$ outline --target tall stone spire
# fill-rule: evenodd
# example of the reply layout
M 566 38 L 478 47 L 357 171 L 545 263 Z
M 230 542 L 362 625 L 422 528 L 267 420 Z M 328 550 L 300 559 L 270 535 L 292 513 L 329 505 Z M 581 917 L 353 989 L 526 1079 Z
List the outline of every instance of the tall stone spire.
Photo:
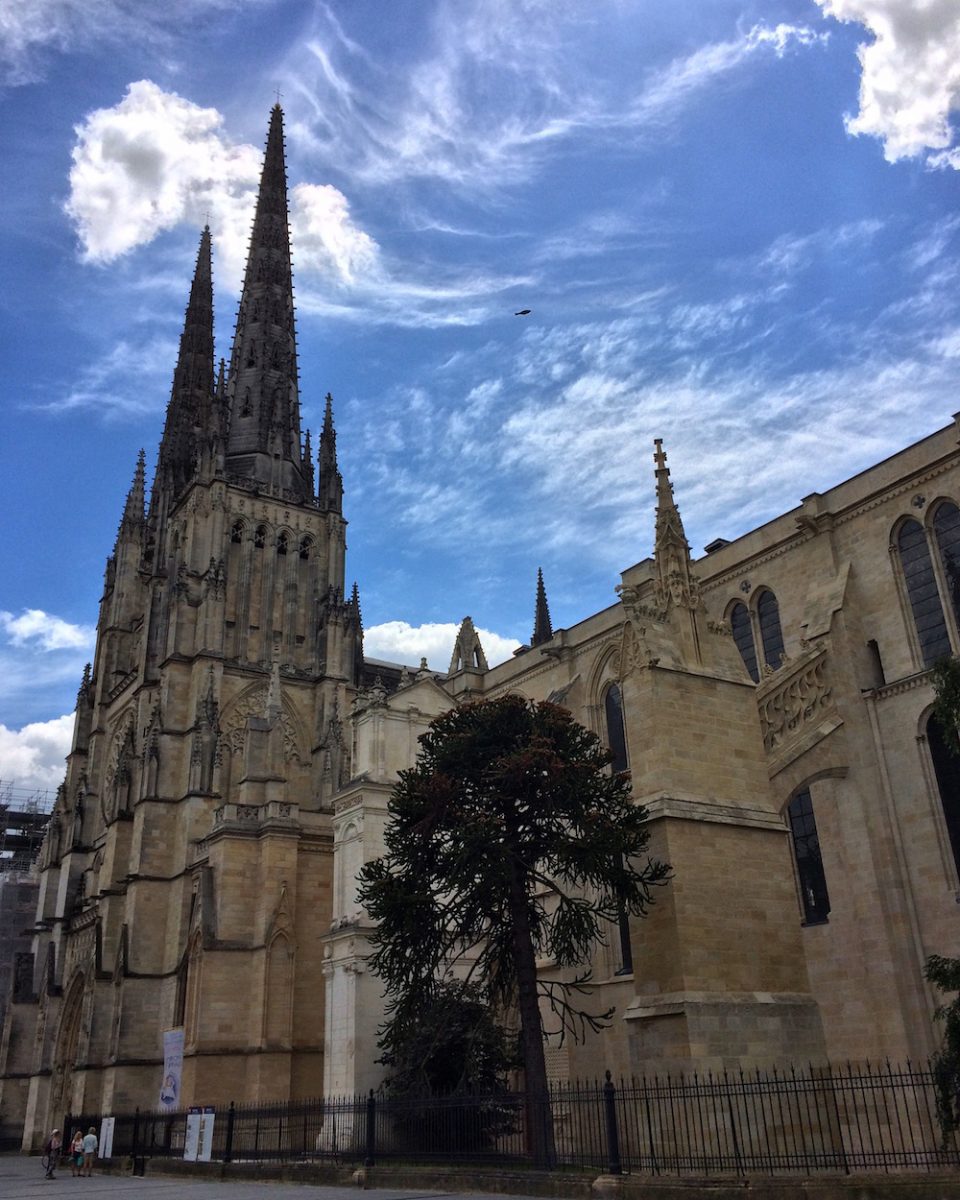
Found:
M 139 452 L 133 480 L 126 499 L 124 510 L 118 532 L 118 540 L 123 537 L 140 532 L 144 524 L 145 486 L 145 453 L 142 447 Z
M 657 607 L 665 612 L 672 605 L 694 610 L 700 606 L 700 592 L 698 582 L 692 571 L 690 551 L 674 496 L 665 454 L 662 447 L 662 439 L 655 439 L 656 488 L 657 500 L 654 553 L 656 568 L 656 591 Z
M 318 505 L 322 511 L 342 512 L 343 487 L 342 478 L 337 463 L 336 434 L 333 422 L 332 403 L 332 396 L 328 393 L 326 397 L 326 404 L 324 420 L 320 438 L 318 460 L 319 472 Z
M 535 614 L 535 622 L 530 644 L 535 647 L 550 641 L 553 636 L 553 631 L 549 611 L 543 577 L 542 569 L 538 568 Z
M 159 453 L 154 489 L 164 488 L 171 502 L 193 477 L 199 453 L 206 436 L 214 432 L 212 425 L 215 392 L 211 235 L 208 225 L 202 232 L 173 381 Z
M 228 476 L 248 481 L 266 492 L 296 501 L 310 499 L 302 459 L 292 278 L 282 112 L 278 104 L 272 110 L 260 186 L 227 381 L 227 396 L 230 412 L 226 465 Z

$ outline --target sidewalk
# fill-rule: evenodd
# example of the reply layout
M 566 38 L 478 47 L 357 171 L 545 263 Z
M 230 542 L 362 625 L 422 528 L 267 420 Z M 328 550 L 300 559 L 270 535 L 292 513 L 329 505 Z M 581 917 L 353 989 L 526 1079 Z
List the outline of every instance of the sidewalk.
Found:
M 438 1191 L 370 1189 L 365 1192 L 355 1186 L 321 1186 L 272 1182 L 206 1180 L 179 1176 L 148 1175 L 135 1178 L 125 1174 L 96 1174 L 90 1179 L 71 1177 L 69 1167 L 58 1169 L 54 1181 L 45 1180 L 39 1157 L 0 1155 L 0 1200 L 113 1200 L 263 1200 L 359 1200 L 365 1194 L 375 1200 L 435 1200 L 453 1194 Z M 458 1193 L 459 1200 L 503 1200 L 503 1197 L 477 1193 L 471 1197 Z

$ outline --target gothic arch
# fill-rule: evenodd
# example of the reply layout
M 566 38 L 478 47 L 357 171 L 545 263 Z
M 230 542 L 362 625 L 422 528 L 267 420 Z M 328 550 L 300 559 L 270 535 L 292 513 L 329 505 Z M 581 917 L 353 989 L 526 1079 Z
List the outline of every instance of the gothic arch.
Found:
M 71 980 L 65 992 L 54 1049 L 50 1109 L 51 1123 L 59 1123 L 68 1108 L 72 1110 L 83 1106 L 74 1102 L 74 1073 L 79 1053 L 85 1006 L 84 1002 L 87 982 L 85 975 L 78 971 Z
M 184 1008 L 184 1044 L 194 1046 L 199 1036 L 199 1026 L 203 957 L 201 933 L 198 929 L 189 941 L 186 955 L 187 963 Z
M 110 743 L 111 747 L 104 788 L 101 794 L 101 812 L 106 823 L 111 824 L 119 815 L 129 813 L 135 794 L 135 780 L 139 758 L 136 747 L 136 716 L 134 708 L 130 706 L 121 713 L 114 725 Z
M 942 503 L 930 508 L 923 523 L 914 516 L 900 515 L 891 528 L 889 551 L 909 644 L 917 666 L 921 669 L 931 666 L 937 659 L 951 652 L 950 606 L 944 604 L 943 587 L 931 515 Z
M 267 1048 L 289 1048 L 291 1041 L 292 1023 L 294 955 L 293 946 L 285 932 L 281 931 L 275 934 L 268 945 L 266 954 L 263 1023 L 262 1037 Z
M 247 719 L 251 716 L 262 716 L 265 710 L 269 681 L 264 679 L 249 686 L 227 704 L 220 719 L 221 737 L 220 744 L 229 755 L 242 753 Z M 308 757 L 301 748 L 307 743 L 298 715 L 287 697 L 283 695 L 281 718 L 285 758 L 302 766 Z
M 603 736 L 604 727 L 602 718 L 605 689 L 612 683 L 620 684 L 620 642 L 616 641 L 601 649 L 587 679 L 585 700 L 586 699 L 590 725 L 599 736 Z

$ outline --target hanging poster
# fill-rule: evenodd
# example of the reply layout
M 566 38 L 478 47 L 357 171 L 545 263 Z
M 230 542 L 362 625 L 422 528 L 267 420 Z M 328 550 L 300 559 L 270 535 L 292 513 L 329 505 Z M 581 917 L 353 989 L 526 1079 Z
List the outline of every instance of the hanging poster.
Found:
M 191 1107 L 187 1113 L 183 1157 L 187 1161 L 210 1161 L 212 1156 L 213 1133 L 216 1110 L 212 1107 Z
M 100 1158 L 111 1158 L 113 1153 L 113 1143 L 115 1120 L 114 1116 L 106 1116 L 101 1119 L 100 1133 L 97 1153 Z
M 159 1107 L 168 1111 L 179 1107 L 183 1059 L 184 1031 L 181 1027 L 164 1031 L 163 1036 L 163 1049 L 164 1057 L 163 1074 L 159 1097 Z

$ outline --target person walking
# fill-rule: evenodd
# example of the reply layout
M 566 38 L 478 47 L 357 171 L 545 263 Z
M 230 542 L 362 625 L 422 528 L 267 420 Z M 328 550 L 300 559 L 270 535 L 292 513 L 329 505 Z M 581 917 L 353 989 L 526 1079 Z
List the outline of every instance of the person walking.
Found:
M 92 1169 L 98 1146 L 98 1139 L 95 1131 L 95 1127 L 91 1126 L 82 1140 L 83 1154 L 83 1166 L 81 1172 L 81 1176 L 92 1177 Z
M 74 1177 L 78 1176 L 82 1169 L 84 1161 L 83 1138 L 82 1131 L 78 1128 L 74 1133 L 70 1147 L 70 1154 L 71 1172 Z
M 45 1179 L 55 1179 L 54 1170 L 56 1165 L 62 1143 L 59 1129 L 54 1128 L 44 1146 L 45 1170 Z

